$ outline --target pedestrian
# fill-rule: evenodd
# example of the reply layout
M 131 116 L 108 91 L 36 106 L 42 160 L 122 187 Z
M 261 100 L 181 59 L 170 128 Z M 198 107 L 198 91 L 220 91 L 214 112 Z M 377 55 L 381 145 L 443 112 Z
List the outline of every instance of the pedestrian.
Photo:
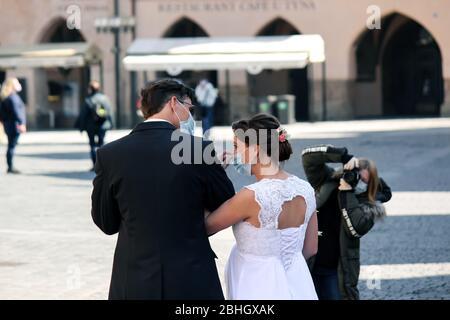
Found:
M 358 159 L 349 154 L 346 148 L 339 148 L 329 145 L 322 145 L 304 149 L 302 155 L 303 166 L 308 180 L 316 191 L 319 236 L 318 253 L 310 262 L 310 266 L 317 293 L 320 300 L 359 300 L 359 292 L 357 287 L 360 268 L 360 238 L 369 232 L 376 221 L 382 219 L 385 215 L 385 209 L 382 203 L 389 201 L 391 197 L 391 190 L 384 180 L 378 177 L 377 169 L 373 161 L 366 159 Z M 327 163 L 342 163 L 344 166 L 343 170 L 336 170 L 327 165 Z
M 16 146 L 18 145 L 19 138 L 21 134 L 26 132 L 26 112 L 25 105 L 18 93 L 22 91 L 22 87 L 17 78 L 7 78 L 1 88 L 0 98 L 1 102 L 0 107 L 0 121 L 3 123 L 4 131 L 7 137 L 8 143 L 6 156 L 8 169 L 7 170 L 7 174 L 20 174 L 20 171 L 15 168 L 13 163 Z
M 200 105 L 202 114 L 202 119 L 203 133 L 205 137 L 209 137 L 209 130 L 213 127 L 214 123 L 214 106 L 216 102 L 218 95 L 218 90 L 214 88 L 214 86 L 206 79 L 202 79 L 197 86 L 195 90 L 195 93 L 197 101 Z
M 93 165 L 92 171 L 94 171 L 94 167 L 96 162 L 96 151 L 99 147 L 103 146 L 106 133 L 109 130 L 113 128 L 113 118 L 111 105 L 107 96 L 100 92 L 100 83 L 97 81 L 91 81 L 88 90 L 89 92 L 75 125 L 81 132 L 86 131 L 89 138 L 90 154 Z

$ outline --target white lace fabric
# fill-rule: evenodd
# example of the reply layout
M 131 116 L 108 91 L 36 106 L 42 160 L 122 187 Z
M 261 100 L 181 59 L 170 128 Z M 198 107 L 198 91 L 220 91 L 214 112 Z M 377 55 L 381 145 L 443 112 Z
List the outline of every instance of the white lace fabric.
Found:
M 259 219 L 260 227 L 258 228 L 247 222 L 243 222 L 236 224 L 233 228 L 238 250 L 243 253 L 258 256 L 274 256 L 280 258 L 283 263 L 285 269 L 287 270 L 295 257 L 302 253 L 307 226 L 311 217 L 316 209 L 316 205 L 314 191 L 309 183 L 293 175 L 286 179 L 264 179 L 245 188 L 254 191 L 256 201 L 260 207 Z M 300 227 L 296 228 L 278 229 L 278 220 L 281 213 L 283 204 L 292 200 L 299 196 L 303 197 L 306 203 L 306 210 L 304 223 Z

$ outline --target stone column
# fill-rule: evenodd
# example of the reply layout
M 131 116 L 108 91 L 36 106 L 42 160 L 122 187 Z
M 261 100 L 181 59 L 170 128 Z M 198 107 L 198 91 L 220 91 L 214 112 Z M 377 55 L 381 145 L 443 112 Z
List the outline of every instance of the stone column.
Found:
M 444 79 L 444 93 L 445 97 L 444 98 L 444 102 L 441 108 L 441 116 L 444 117 L 450 117 L 450 79 Z

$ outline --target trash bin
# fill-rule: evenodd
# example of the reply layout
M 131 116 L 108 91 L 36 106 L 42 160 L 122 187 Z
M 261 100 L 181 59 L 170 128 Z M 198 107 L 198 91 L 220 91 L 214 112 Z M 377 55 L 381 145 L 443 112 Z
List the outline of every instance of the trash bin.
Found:
M 274 108 L 273 115 L 277 117 L 282 124 L 291 124 L 296 122 L 295 115 L 295 95 L 281 95 L 276 97 L 276 101 L 274 104 Z
M 250 101 L 250 107 L 251 105 L 250 112 L 253 114 L 260 113 L 264 113 L 273 114 L 274 110 L 274 104 L 277 100 L 276 96 L 268 95 L 270 96 L 256 97 L 252 97 Z
M 278 118 L 282 124 L 290 124 L 296 122 L 295 117 L 295 95 L 269 95 L 264 97 L 251 98 L 250 103 L 250 111 L 252 114 L 261 113 L 265 113 L 270 114 Z
M 37 127 L 40 129 L 54 129 L 55 127 L 55 114 L 53 110 L 44 110 L 38 109 L 37 116 Z

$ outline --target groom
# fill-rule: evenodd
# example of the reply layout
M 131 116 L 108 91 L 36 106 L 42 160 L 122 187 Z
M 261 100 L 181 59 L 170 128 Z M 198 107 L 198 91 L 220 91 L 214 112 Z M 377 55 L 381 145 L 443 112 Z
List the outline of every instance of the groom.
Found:
M 192 146 L 199 143 L 204 149 L 212 150 L 210 143 L 192 136 L 195 123 L 191 115 L 194 91 L 177 80 L 165 79 L 147 85 L 141 92 L 142 108 L 146 121 L 140 124 L 127 136 L 98 149 L 92 200 L 92 216 L 95 223 L 104 233 L 111 235 L 118 233 L 109 294 L 109 299 L 167 299 L 171 300 L 188 299 L 224 299 L 215 263 L 215 255 L 210 246 L 204 223 L 204 210 L 212 212 L 235 194 L 233 186 L 220 164 L 208 164 L 203 160 L 198 164 L 174 164 L 171 151 L 179 141 L 171 141 L 172 134 L 178 128 L 187 133 L 181 133 L 181 139 L 189 139 Z

